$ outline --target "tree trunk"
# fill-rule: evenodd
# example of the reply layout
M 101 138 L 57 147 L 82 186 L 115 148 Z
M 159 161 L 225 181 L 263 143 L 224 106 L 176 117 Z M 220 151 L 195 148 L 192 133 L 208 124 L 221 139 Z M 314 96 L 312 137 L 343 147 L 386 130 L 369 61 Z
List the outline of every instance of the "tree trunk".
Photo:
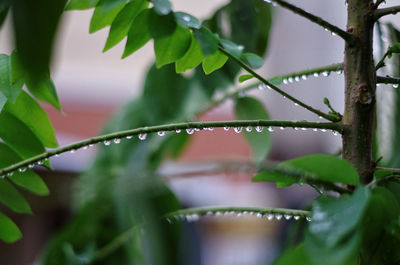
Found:
M 373 46 L 372 48 L 373 27 L 374 23 L 373 18 L 373 0 L 348 0 L 348 12 L 347 31 L 355 35 L 355 41 L 351 42 L 346 42 L 344 66 L 345 76 L 345 110 L 343 118 L 343 158 L 351 162 L 358 172 L 362 183 L 367 183 L 371 180 L 373 175 L 372 150 L 372 129 L 375 110 L 375 101 L 376 79 L 375 68 L 372 54 Z

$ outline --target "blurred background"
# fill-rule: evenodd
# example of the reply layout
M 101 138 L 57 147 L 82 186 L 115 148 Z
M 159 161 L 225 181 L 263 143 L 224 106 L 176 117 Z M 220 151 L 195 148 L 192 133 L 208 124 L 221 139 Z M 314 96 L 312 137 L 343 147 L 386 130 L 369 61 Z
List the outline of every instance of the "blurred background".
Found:
M 124 104 L 140 94 L 147 70 L 154 61 L 153 47 L 151 42 L 130 57 L 121 60 L 124 42 L 105 53 L 102 52 L 108 32 L 107 28 L 93 34 L 88 33 L 90 20 L 93 10 L 87 11 L 70 11 L 64 13 L 58 34 L 53 61 L 53 76 L 62 106 L 62 114 L 49 106 L 44 105 L 54 125 L 59 144 L 64 145 L 100 134 L 109 118 Z M 214 170 L 221 162 L 228 167 L 240 163 L 245 164 L 251 162 L 251 150 L 242 136 L 230 131 L 217 130 L 196 132 L 178 160 L 166 160 L 159 170 L 169 187 L 173 190 L 184 206 L 191 207 L 225 205 L 294 208 L 303 207 L 318 194 L 310 188 L 297 186 L 282 189 L 278 194 L 274 184 L 252 183 L 250 178 L 255 174 L 244 171 Z M 198 244 L 198 264 L 211 265 L 217 264 L 254 265 L 271 263 L 286 242 L 289 222 L 260 220 L 253 217 L 222 218 L 204 218 L 192 225 L 195 232 L 190 240 Z M 51 235 L 67 222 L 71 215 L 72 184 L 79 174 L 90 166 L 96 152 L 95 148 L 71 154 L 65 154 L 52 160 L 54 171 L 41 171 L 51 190 L 51 197 L 31 198 L 35 216 L 12 216 L 25 236 L 17 244 L 8 245 L 0 242 L 0 256 L 4 265 L 19 265 L 32 264 Z M 342 62 L 344 43 L 340 38 L 288 11 L 279 7 L 275 8 L 269 47 L 265 59 L 265 65 L 257 71 L 263 76 L 269 77 L 316 67 Z M 298 131 L 286 129 L 272 134 L 273 145 L 269 160 L 279 161 L 311 153 L 338 153 L 341 139 L 329 132 Z M 323 98 L 327 97 L 336 111 L 343 112 L 343 76 L 333 73 L 327 77 L 311 77 L 305 81 L 281 86 L 285 91 L 324 111 Z M 270 114 L 272 120 L 303 120 L 318 121 L 318 117 L 289 102 L 274 92 L 253 90 L 250 94 L 260 99 Z M 346 23 L 346 9 L 344 1 L 330 0 L 303 0 L 299 5 L 311 13 L 319 15 L 343 29 Z M 172 0 L 174 10 L 188 12 L 200 18 L 208 17 L 219 7 L 229 1 L 206 0 L 198 1 Z M 199 120 L 234 120 L 233 103 L 229 101 L 205 113 Z M 12 31 L 9 22 L 0 32 L 0 53 L 9 53 L 13 50 Z M 398 4 L 395 0 L 387 0 L 387 6 Z M 385 18 L 396 24 L 394 16 Z

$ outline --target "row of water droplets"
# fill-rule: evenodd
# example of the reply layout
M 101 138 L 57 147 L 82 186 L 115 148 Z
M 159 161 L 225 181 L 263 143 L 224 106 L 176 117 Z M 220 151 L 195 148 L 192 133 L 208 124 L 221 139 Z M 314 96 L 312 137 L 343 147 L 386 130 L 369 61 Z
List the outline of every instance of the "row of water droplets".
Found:
M 223 127 L 224 131 L 228 131 L 232 128 L 235 133 L 242 133 L 243 131 L 250 132 L 254 131 L 260 133 L 264 132 L 264 126 L 248 126 L 243 128 L 242 126 L 236 126 L 234 127 L 228 126 Z M 46 158 L 39 161 L 28 165 L 27 167 L 21 167 L 15 170 L 1 176 L 0 178 L 11 177 L 17 171 L 21 173 L 25 172 L 29 169 L 32 169 L 36 166 L 40 166 L 44 164 L 50 158 Z M 207 131 L 214 131 L 214 127 L 203 127 L 202 129 L 198 128 L 177 129 L 174 131 L 178 134 L 185 132 L 189 135 L 193 135 L 194 133 L 202 130 Z M 120 144 L 122 138 L 116 138 L 112 139 L 103 141 L 104 146 L 109 146 L 113 143 L 116 144 Z M 281 126 L 268 126 L 266 130 L 270 133 L 275 132 L 274 127 L 279 127 L 280 130 L 285 130 L 285 127 Z M 139 140 L 143 141 L 147 139 L 147 133 L 139 133 L 137 136 Z M 167 131 L 162 130 L 157 132 L 158 136 L 162 137 L 166 135 Z M 299 130 L 303 131 L 307 131 L 309 129 L 302 127 L 293 127 L 293 129 L 297 131 Z M 316 133 L 319 129 L 322 132 L 327 132 L 328 130 L 326 129 L 308 128 Z M 81 149 L 86 150 L 94 145 L 93 143 L 88 145 L 82 146 Z M 124 137 L 128 140 L 132 139 L 135 136 L 131 135 Z M 72 154 L 76 153 L 78 149 L 73 149 L 69 151 Z M 338 132 L 332 130 L 333 135 L 338 135 Z M 56 154 L 53 156 L 57 157 L 61 154 Z
M 181 214 L 166 218 L 166 220 L 170 223 L 186 221 L 189 222 L 194 222 L 199 221 L 201 217 L 254 217 L 270 221 L 277 220 L 277 221 L 284 220 L 288 221 L 292 219 L 297 221 L 304 216 L 302 216 L 290 213 L 274 213 L 270 212 L 264 213 L 253 211 L 236 211 L 230 210 L 232 211 L 220 211 L 212 212 L 214 211 L 209 211 L 203 214 L 194 213 L 186 214 Z M 311 221 L 311 219 L 308 215 L 304 218 L 308 221 Z
M 399 88 L 400 85 L 398 84 L 391 84 L 392 87 L 396 89 Z M 387 84 L 377 84 L 377 86 L 385 85 L 389 85 Z

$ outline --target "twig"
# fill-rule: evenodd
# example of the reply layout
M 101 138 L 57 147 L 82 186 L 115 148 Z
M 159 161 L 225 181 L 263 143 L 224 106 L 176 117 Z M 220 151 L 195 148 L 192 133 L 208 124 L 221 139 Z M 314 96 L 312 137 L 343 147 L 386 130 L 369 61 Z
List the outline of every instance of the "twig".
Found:
M 385 62 L 384 62 L 388 55 L 389 55 L 389 51 L 387 51 L 383 56 L 376 66 L 375 69 L 376 71 L 385 66 Z
M 390 171 L 394 174 L 400 174 L 400 168 L 390 168 L 380 167 L 376 167 L 376 170 L 381 170 Z
M 293 12 L 311 21 L 312 22 L 321 26 L 336 34 L 348 42 L 354 42 L 355 38 L 353 35 L 328 22 L 319 17 L 316 16 L 304 10 L 285 1 L 281 0 L 272 0 L 272 2 L 274 2 L 278 4 L 282 7 L 292 11 Z
M 387 77 L 379 76 L 377 76 L 377 83 L 388 84 L 399 84 L 400 86 L 400 78 L 394 77 L 385 76 Z
M 377 0 L 375 4 L 374 3 L 374 8 L 377 9 L 381 3 L 385 2 L 387 0 Z
M 302 107 L 330 121 L 334 122 L 338 122 L 339 120 L 335 115 L 331 115 L 321 112 L 321 111 L 314 108 L 293 97 L 280 89 L 262 77 L 254 71 L 247 65 L 238 58 L 227 51 L 224 48 L 220 47 L 218 49 L 230 58 L 237 62 L 241 67 L 251 74 L 260 81 L 266 85 L 267 85 L 280 94 L 284 97 L 285 97 Z
M 392 14 L 393 15 L 398 14 L 396 13 L 400 12 L 400 5 L 398 6 L 394 6 L 386 8 L 379 9 L 375 10 L 374 15 L 374 19 L 377 20 L 382 17 L 388 15 Z
M 333 130 L 341 133 L 342 127 L 340 123 L 325 123 L 301 121 L 282 121 L 260 120 L 235 120 L 233 121 L 221 121 L 199 122 L 176 123 L 172 124 L 145 127 L 122 131 L 94 137 L 69 145 L 47 151 L 39 155 L 21 161 L 0 170 L 0 176 L 4 176 L 8 173 L 37 164 L 49 158 L 66 152 L 75 151 L 78 149 L 102 142 L 110 144 L 111 141 L 118 140 L 125 137 L 131 137 L 135 135 L 144 136 L 150 133 L 173 131 L 199 128 L 200 129 L 214 127 L 239 127 L 254 126 L 252 127 L 260 126 L 265 127 L 270 126 L 289 127 L 293 128 L 297 127 L 304 128 L 313 128 Z

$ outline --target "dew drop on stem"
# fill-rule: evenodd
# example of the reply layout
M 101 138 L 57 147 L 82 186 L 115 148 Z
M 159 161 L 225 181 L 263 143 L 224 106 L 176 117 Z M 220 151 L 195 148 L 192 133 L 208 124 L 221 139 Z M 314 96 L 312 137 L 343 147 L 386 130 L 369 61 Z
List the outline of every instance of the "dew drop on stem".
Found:
M 113 140 L 115 144 L 119 144 L 121 141 L 121 139 L 117 138 L 116 138 Z
M 127 137 L 126 135 L 126 139 L 128 139 L 128 140 L 133 138 L 133 136 L 132 135 L 128 135 Z
M 181 129 L 177 129 L 174 131 L 178 134 L 181 133 Z
M 142 133 L 138 135 L 139 140 L 142 140 L 140 141 L 146 140 L 147 136 L 147 134 L 146 133 Z
M 294 216 L 293 217 L 294 220 L 299 220 L 300 218 L 301 217 L 296 215 Z
M 241 133 L 242 131 L 242 127 L 234 127 L 234 131 L 237 133 Z
M 252 132 L 252 127 L 251 126 L 247 126 L 245 130 L 248 132 Z
M 106 140 L 102 143 L 106 146 L 108 146 L 112 143 L 108 140 Z
M 186 132 L 188 135 L 192 135 L 194 133 L 194 129 L 192 128 L 188 128 L 187 127 Z
M 306 75 L 302 75 L 301 77 L 303 80 L 307 80 L 307 76 Z
M 292 215 L 286 214 L 285 213 L 284 217 L 286 220 L 290 220 L 292 217 Z
M 7 172 L 7 177 L 12 177 L 13 176 L 13 172 L 9 172 L 8 174 Z
M 278 221 L 282 219 L 283 215 L 282 217 L 282 214 L 276 214 L 275 217 L 277 221 L 278 219 Z
M 392 87 L 394 88 L 398 88 L 399 86 L 399 84 L 393 84 Z
M 315 77 L 319 77 L 319 73 L 317 72 L 316 72 L 312 75 Z
M 26 171 L 27 169 L 24 167 L 22 167 L 17 170 L 22 173 Z
M 266 216 L 267 220 L 272 221 L 274 217 L 274 214 L 267 214 Z
M 294 80 L 297 82 L 301 81 L 300 80 L 300 77 L 299 76 L 295 76 Z
M 261 126 L 256 126 L 255 129 L 258 133 L 261 133 L 263 131 L 263 127 Z
M 267 130 L 270 132 L 274 132 L 274 130 L 270 125 Z
M 166 135 L 166 132 L 164 131 L 159 131 L 158 133 L 157 131 L 158 136 L 162 137 Z
M 288 84 L 288 80 L 287 79 L 283 79 L 283 84 L 286 84 L 284 85 Z
M 230 129 L 230 127 L 228 126 L 224 126 L 224 130 L 227 131 L 231 130 Z

